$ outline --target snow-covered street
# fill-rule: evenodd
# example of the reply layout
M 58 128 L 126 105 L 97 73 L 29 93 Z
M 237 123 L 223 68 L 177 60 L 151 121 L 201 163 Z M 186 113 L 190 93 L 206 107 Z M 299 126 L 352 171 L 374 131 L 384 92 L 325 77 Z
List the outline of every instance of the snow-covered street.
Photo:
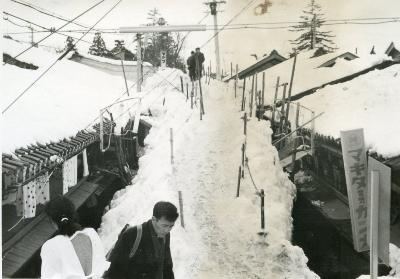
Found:
M 292 224 L 291 215 L 292 201 L 295 196 L 295 188 L 276 161 L 277 155 L 275 148 L 271 144 L 270 130 L 267 122 L 253 118 L 248 122 L 247 145 L 247 156 L 255 185 L 252 184 L 247 168 L 241 184 L 240 197 L 236 198 L 238 168 L 241 162 L 241 146 L 244 140 L 242 115 L 240 111 L 239 98 L 234 99 L 233 88 L 221 83 L 212 82 L 210 86 L 204 86 L 204 104 L 206 113 L 200 122 L 198 108 L 190 110 L 190 102 L 186 102 L 184 95 L 170 87 L 166 92 L 165 107 L 162 106 L 162 100 L 149 107 L 155 117 L 149 120 L 154 125 L 146 141 L 146 153 L 140 160 L 140 169 L 131 186 L 117 194 L 112 202 L 112 208 L 103 218 L 101 234 L 108 248 L 111 246 L 122 226 L 127 222 L 133 225 L 142 222 L 151 217 L 151 208 L 158 199 L 169 199 L 178 206 L 178 191 L 182 190 L 185 228 L 181 228 L 179 223 L 172 232 L 172 253 L 176 278 L 317 278 L 306 266 L 307 261 L 301 249 L 290 244 Z M 260 230 L 260 198 L 255 187 L 264 189 L 266 194 L 266 229 L 268 234 L 266 238 L 257 234 Z M 170 162 L 170 127 L 173 128 L 174 142 L 174 168 Z M 180 79 L 175 78 L 175 83 Z

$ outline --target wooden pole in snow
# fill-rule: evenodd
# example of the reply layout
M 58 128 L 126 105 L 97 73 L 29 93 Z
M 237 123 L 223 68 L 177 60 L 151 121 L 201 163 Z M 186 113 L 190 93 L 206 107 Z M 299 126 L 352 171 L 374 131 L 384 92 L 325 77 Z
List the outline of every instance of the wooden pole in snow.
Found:
M 193 109 L 193 101 L 194 87 L 194 83 L 192 80 L 192 84 L 191 97 L 191 109 Z
M 264 96 L 265 88 L 265 72 L 263 72 L 262 79 L 262 104 L 261 104 L 263 108 L 264 111 L 265 100 Z
M 253 105 L 254 90 L 255 82 L 255 77 L 253 74 L 252 79 L 252 86 L 250 100 L 250 117 L 252 117 Z
M 181 226 L 184 228 L 185 226 L 184 220 L 183 203 L 182 191 L 178 191 L 179 199 L 180 215 Z
M 271 125 L 273 129 L 273 131 L 275 131 L 274 126 L 275 128 L 275 119 L 276 103 L 277 97 L 279 89 L 280 77 L 278 76 L 277 78 L 275 94 L 273 104 L 272 117 L 271 121 Z
M 237 92 L 237 79 L 235 79 L 234 84 L 234 94 L 236 100 Z
M 180 76 L 181 85 L 181 89 L 182 93 L 184 93 L 184 89 L 183 80 L 182 76 Z
M 242 178 L 244 178 L 244 171 L 245 157 L 246 145 L 244 142 L 242 145 L 242 158 L 241 162 L 242 168 Z
M 186 91 L 187 95 L 186 98 L 187 96 L 186 101 L 188 101 L 189 97 L 188 86 L 189 88 L 188 83 L 186 83 Z
M 370 218 L 370 273 L 371 279 L 376 279 L 378 275 L 378 242 L 379 210 L 379 171 L 374 170 L 369 173 L 371 180 L 371 193 L 370 198 L 371 206 L 370 211 L 371 209 Z
M 239 167 L 238 177 L 237 186 L 237 190 L 236 197 L 239 197 L 240 189 L 240 183 L 242 170 L 240 165 Z
M 233 75 L 233 65 L 231 61 L 230 66 L 230 76 L 232 79 Z
M 241 111 L 244 111 L 245 105 L 244 97 L 245 97 L 246 80 L 246 77 L 244 77 L 243 90 L 242 96 L 242 100 Z
M 248 134 L 247 133 L 247 112 L 245 112 L 244 115 L 244 135 Z
M 262 189 L 260 190 L 261 204 L 261 229 L 264 230 L 265 230 L 265 197 L 264 190 Z
M 283 122 L 285 114 L 285 110 L 286 94 L 286 89 L 288 84 L 286 83 L 283 84 L 284 87 L 283 92 L 283 96 L 281 102 L 281 113 L 279 125 L 279 133 L 282 133 L 284 129 L 283 128 L 284 122 Z
M 294 58 L 292 69 L 291 76 L 288 93 L 287 104 L 285 119 L 285 130 L 286 130 L 288 123 L 289 114 L 290 106 L 292 91 L 293 82 L 296 65 L 297 57 L 297 53 L 295 53 Z

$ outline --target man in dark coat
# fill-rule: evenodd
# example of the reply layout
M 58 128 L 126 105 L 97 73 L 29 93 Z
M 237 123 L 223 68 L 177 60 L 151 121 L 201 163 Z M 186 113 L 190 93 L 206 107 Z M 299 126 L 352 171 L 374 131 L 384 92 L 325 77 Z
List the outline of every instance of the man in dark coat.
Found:
M 201 77 L 202 76 L 203 64 L 205 60 L 204 54 L 201 52 L 199 47 L 198 47 L 194 50 L 196 50 L 195 55 L 195 66 L 196 72 L 195 70 L 196 78 L 196 79 Z
M 134 256 L 129 255 L 135 242 L 138 230 L 137 227 L 132 227 L 123 232 L 116 244 L 112 252 L 110 259 L 111 264 L 109 269 L 104 278 L 149 279 L 174 279 L 173 266 L 170 249 L 170 232 L 175 223 L 179 215 L 176 208 L 172 203 L 166 202 L 159 202 L 154 205 L 152 219 L 142 224 L 142 236 Z
M 193 51 L 191 51 L 191 55 L 190 56 L 187 60 L 187 64 L 189 73 L 190 80 L 193 81 L 195 80 L 195 52 Z

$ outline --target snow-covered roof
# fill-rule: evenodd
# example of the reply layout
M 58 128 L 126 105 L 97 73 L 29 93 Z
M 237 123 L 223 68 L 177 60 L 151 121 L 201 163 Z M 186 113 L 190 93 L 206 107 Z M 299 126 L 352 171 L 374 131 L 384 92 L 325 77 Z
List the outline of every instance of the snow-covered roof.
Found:
M 241 79 L 248 76 L 260 71 L 262 71 L 282 62 L 286 60 L 286 58 L 281 55 L 275 50 L 273 50 L 268 56 L 264 57 L 260 60 L 246 68 L 238 73 L 238 77 Z
M 121 64 L 120 60 L 117 60 L 104 57 L 97 56 L 89 54 L 80 54 L 82 53 L 78 54 L 86 58 L 90 58 L 90 59 L 105 63 L 107 63 L 120 66 Z M 124 60 L 123 63 L 128 66 L 130 65 L 135 66 L 137 65 L 137 61 L 128 61 Z M 143 66 L 152 66 L 152 64 L 148 62 L 143 62 Z
M 332 136 L 336 138 L 340 138 L 340 131 L 360 128 L 364 129 L 366 145 L 373 150 L 386 157 L 392 157 L 400 154 L 400 133 L 397 123 L 400 123 L 400 111 L 399 107 L 400 103 L 400 64 L 396 64 L 381 70 L 374 70 L 349 81 L 333 85 L 329 85 L 316 91 L 315 93 L 304 97 L 298 100 L 301 105 L 313 110 L 317 114 L 324 111 L 324 114 L 316 120 L 315 125 L 316 132 L 326 135 Z M 301 109 L 301 124 L 310 119 L 310 114 L 308 111 Z M 293 110 L 291 118 L 294 119 Z
M 321 65 L 343 54 L 343 52 L 330 53 L 316 57 L 312 57 L 315 51 L 301 52 L 297 55 L 297 59 L 292 90 L 292 96 L 302 93 L 308 90 L 322 86 L 331 82 L 351 75 L 357 73 L 374 66 L 380 64 L 384 61 L 391 60 L 384 52 L 373 55 L 364 55 L 349 61 L 343 58 L 337 58 L 334 67 L 318 67 Z M 294 58 L 293 57 L 264 71 L 266 76 L 266 101 L 272 103 L 274 95 L 276 81 L 279 76 L 280 80 L 280 84 L 290 81 Z M 281 88 L 278 98 L 283 93 Z
M 43 144 L 52 141 L 56 141 L 71 136 L 75 136 L 78 131 L 88 127 L 99 114 L 100 109 L 112 103 L 125 92 L 125 84 L 123 76 L 114 76 L 64 58 L 56 64 L 32 87 L 3 114 L 2 129 L 2 152 L 7 153 L 11 152 L 15 149 L 39 142 Z M 46 70 L 59 56 L 45 51 L 40 48 L 33 48 L 16 59 L 33 64 L 40 67 L 36 70 L 23 69 L 9 64 L 3 65 L 2 70 L 3 81 L 2 86 L 2 111 L 7 106 Z M 3 52 L 13 56 L 30 46 L 7 39 L 3 39 Z M 128 80 L 128 86 L 133 85 Z

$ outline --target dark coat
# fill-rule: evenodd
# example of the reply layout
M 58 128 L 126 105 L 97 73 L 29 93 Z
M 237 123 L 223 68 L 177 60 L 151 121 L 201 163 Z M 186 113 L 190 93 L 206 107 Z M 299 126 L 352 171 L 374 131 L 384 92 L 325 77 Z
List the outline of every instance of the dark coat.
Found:
M 156 271 L 162 264 L 155 254 L 157 254 L 153 243 L 152 232 L 153 229 L 151 220 L 150 220 L 142 224 L 142 237 L 135 255 L 129 260 L 129 254 L 134 244 L 137 233 L 137 227 L 132 227 L 128 229 L 121 235 L 120 239 L 116 244 L 114 248 L 113 253 L 110 259 L 111 264 L 109 269 L 104 278 L 149 279 L 156 279 L 157 277 Z M 173 268 L 172 270 L 173 265 L 170 250 L 170 234 L 167 234 L 165 238 L 165 251 L 163 269 L 163 279 L 174 279 Z

